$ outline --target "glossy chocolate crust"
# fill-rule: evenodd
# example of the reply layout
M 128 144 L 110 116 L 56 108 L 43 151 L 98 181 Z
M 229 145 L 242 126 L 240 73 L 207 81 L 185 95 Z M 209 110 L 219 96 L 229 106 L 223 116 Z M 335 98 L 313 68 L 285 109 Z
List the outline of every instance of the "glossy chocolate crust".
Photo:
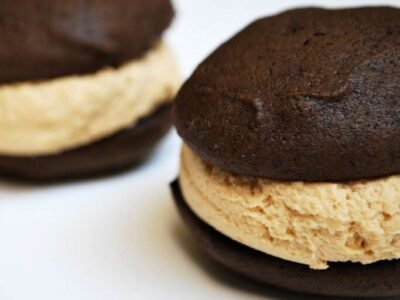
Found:
M 0 0 L 0 83 L 6 83 L 18 81 L 39 80 L 74 74 L 90 73 L 106 66 L 117 66 L 127 61 L 141 56 L 157 42 L 165 28 L 169 25 L 173 16 L 173 11 L 170 0 L 22 0 Z
M 65 179 L 75 179 L 92 176 L 103 175 L 132 167 L 141 163 L 150 155 L 152 150 L 171 127 L 172 123 L 172 113 L 171 105 L 169 104 L 160 108 L 150 116 L 144 118 L 135 126 L 117 133 L 104 139 L 91 144 L 55 155 L 36 157 L 20 157 L 0 156 L 0 175 L 2 176 L 33 181 L 44 182 Z
M 250 248 L 232 240 L 213 229 L 194 214 L 186 203 L 182 195 L 178 181 L 175 181 L 171 186 L 177 207 L 193 237 L 208 255 L 221 264 L 234 271 L 261 283 L 274 286 L 296 292 L 327 296 L 352 297 L 380 297 L 400 295 L 400 260 L 388 261 L 367 265 L 352 263 L 331 263 L 329 270 L 313 270 L 306 266 L 276 258 Z
M 400 173 L 400 9 L 383 7 L 337 10 L 327 10 L 315 8 L 293 10 L 273 17 L 258 20 L 223 45 L 201 64 L 179 93 L 175 108 L 175 121 L 178 131 L 188 145 L 206 161 L 225 170 L 241 175 L 261 177 L 269 179 L 297 181 L 344 181 L 385 176 Z

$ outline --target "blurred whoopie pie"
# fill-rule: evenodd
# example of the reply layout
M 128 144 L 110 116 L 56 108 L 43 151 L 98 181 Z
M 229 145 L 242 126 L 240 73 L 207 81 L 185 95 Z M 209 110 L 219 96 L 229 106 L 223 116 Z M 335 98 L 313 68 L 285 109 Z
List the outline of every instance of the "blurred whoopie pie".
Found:
M 179 77 L 173 57 L 160 36 L 173 19 L 173 9 L 169 0 L 66 0 L 5 0 L 0 2 L 0 35 L 2 39 L 0 46 L 0 174 L 33 180 L 53 180 L 101 174 L 133 166 L 143 161 L 171 125 L 171 102 L 179 85 Z

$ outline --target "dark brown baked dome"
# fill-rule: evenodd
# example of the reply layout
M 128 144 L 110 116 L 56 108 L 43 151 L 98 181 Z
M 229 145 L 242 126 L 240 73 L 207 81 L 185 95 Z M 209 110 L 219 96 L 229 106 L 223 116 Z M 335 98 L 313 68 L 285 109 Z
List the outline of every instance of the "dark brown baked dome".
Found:
M 117 66 L 129 60 L 143 55 L 159 38 L 164 29 L 169 25 L 174 13 L 169 0 L 20 0 L 0 0 L 0 34 L 2 41 L 0 45 L 0 83 L 19 81 L 45 79 L 66 75 L 92 72 L 106 66 Z
M 400 173 L 400 9 L 384 7 L 332 10 L 309 8 L 289 11 L 273 17 L 258 20 L 223 45 L 201 64 L 179 93 L 175 107 L 175 120 L 178 131 L 188 145 L 208 162 L 223 169 L 237 174 L 279 180 L 323 181 L 340 181 L 372 178 Z

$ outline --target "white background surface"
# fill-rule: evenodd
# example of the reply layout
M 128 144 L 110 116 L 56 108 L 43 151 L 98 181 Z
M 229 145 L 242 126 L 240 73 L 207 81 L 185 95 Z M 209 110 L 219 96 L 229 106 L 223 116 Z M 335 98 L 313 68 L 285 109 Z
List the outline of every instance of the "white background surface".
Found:
M 112 177 L 79 182 L 45 186 L 36 186 L 0 181 L 0 300 L 7 300 L 122 299 L 300 299 L 299 295 L 288 294 L 269 288 L 260 288 L 215 266 L 198 250 L 176 214 L 167 185 L 177 175 L 179 140 L 172 132 L 156 152 L 151 161 L 141 168 Z M 189 75 L 197 64 L 214 48 L 256 17 L 277 12 L 288 7 L 311 4 L 345 6 L 364 4 L 400 3 L 396 1 L 314 1 L 220 0 L 181 0 L 176 2 L 178 17 L 167 37 L 177 53 L 184 76 Z M 302 299 L 311 299 L 304 295 Z

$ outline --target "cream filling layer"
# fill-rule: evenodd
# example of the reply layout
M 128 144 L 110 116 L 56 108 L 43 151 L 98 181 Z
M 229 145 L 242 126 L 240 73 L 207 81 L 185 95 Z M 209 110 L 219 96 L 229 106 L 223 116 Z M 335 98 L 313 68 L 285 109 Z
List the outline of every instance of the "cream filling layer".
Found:
M 204 221 L 225 235 L 240 243 L 268 254 L 282 259 L 307 265 L 314 269 L 325 269 L 329 267 L 329 262 L 356 262 L 368 264 L 383 260 L 400 259 L 400 175 L 375 180 L 340 183 L 279 182 L 247 177 L 236 176 L 209 165 L 202 160 L 185 145 L 181 155 L 180 183 L 183 195 L 191 209 Z
M 104 69 L 93 74 L 78 76 L 69 76 L 41 82 L 28 82 L 0 86 L 0 154 L 16 156 L 34 156 L 54 154 L 90 143 L 133 125 L 141 118 L 150 114 L 160 105 L 167 101 L 172 100 L 180 84 L 180 78 L 173 58 L 168 48 L 162 42 L 140 59 L 132 61 L 116 69 L 110 68 Z

